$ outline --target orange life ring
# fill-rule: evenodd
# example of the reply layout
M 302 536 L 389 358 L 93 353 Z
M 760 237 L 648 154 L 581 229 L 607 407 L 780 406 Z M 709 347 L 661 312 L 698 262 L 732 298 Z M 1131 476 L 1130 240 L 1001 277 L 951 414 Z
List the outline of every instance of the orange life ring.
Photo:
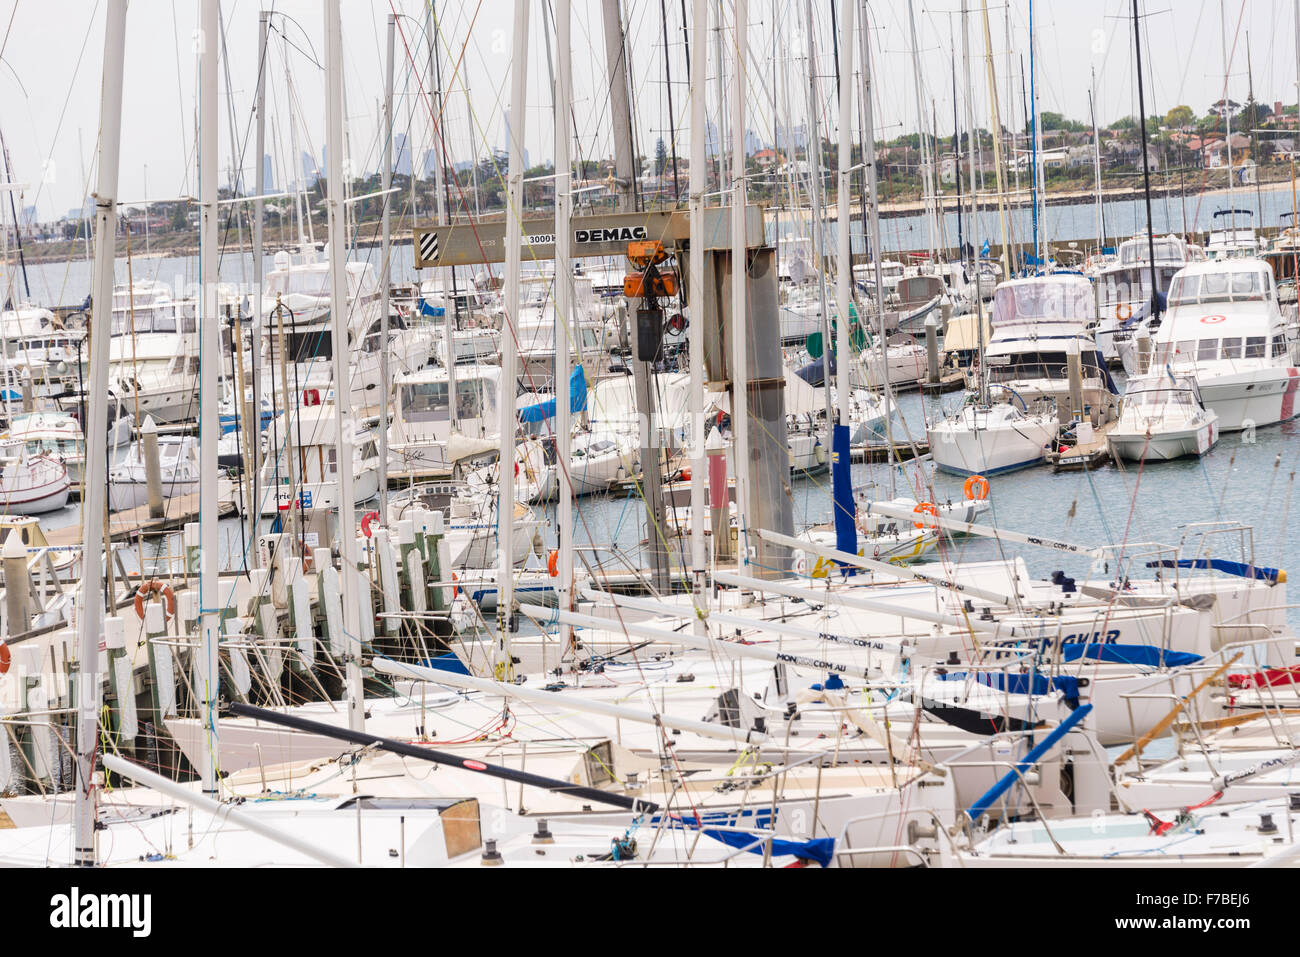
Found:
M 966 479 L 963 488 L 967 500 L 972 500 L 981 501 L 987 498 L 990 486 L 988 481 L 984 476 L 977 474 L 973 474 Z
M 1122 302 L 1117 304 L 1115 312 L 1116 319 L 1121 322 L 1127 321 L 1132 316 L 1132 308 L 1127 302 Z
M 932 502 L 921 502 L 916 505 L 913 510 L 915 514 L 929 514 L 938 519 L 938 507 Z M 914 526 L 919 529 L 928 527 L 933 527 L 933 523 L 928 523 L 923 520 L 914 520 Z
M 363 533 L 366 538 L 371 538 L 373 534 L 371 528 L 372 524 L 378 521 L 380 517 L 377 511 L 372 510 L 365 513 L 361 519 L 360 526 Z
M 4 640 L 0 640 L 0 674 L 4 674 L 9 671 L 11 664 L 11 651 Z
M 165 619 L 171 619 L 175 614 L 176 606 L 173 588 L 156 579 L 143 583 L 137 588 L 134 598 L 134 608 L 138 617 L 143 621 L 145 617 L 145 602 L 151 594 L 162 595 Z
M 551 550 L 548 556 L 547 567 L 550 577 L 558 577 L 558 550 Z

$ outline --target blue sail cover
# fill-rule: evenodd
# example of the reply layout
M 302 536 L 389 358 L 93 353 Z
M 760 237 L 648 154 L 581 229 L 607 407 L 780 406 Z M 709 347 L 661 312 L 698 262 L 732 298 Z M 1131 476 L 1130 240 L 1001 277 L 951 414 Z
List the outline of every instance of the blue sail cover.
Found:
M 573 368 L 570 378 L 570 412 L 575 414 L 585 410 L 587 401 L 587 387 L 583 367 L 579 364 Z M 553 417 L 556 411 L 556 400 L 552 398 L 520 410 L 520 420 L 524 423 L 537 423 Z
M 435 307 L 429 304 L 422 296 L 419 300 L 419 315 L 427 317 L 441 317 L 445 316 L 445 307 Z
M 1054 690 L 1062 692 L 1066 703 L 1072 707 L 1077 706 L 1079 699 L 1079 686 L 1077 677 L 1062 675 L 1051 677 L 1036 672 L 1032 674 L 993 672 L 981 672 L 973 676 L 976 682 L 1010 694 L 1033 695 L 1044 695 Z M 943 681 L 967 680 L 968 672 L 954 672 L 938 676 Z
M 795 374 L 809 384 L 815 387 L 823 385 L 825 373 L 826 356 L 824 355 L 797 370 Z M 830 375 L 836 375 L 836 363 L 833 353 L 830 358 Z
M 1285 570 L 1256 566 L 1251 564 L 1219 559 L 1180 559 L 1178 560 L 1159 560 L 1146 563 L 1146 567 L 1177 568 L 1184 569 L 1215 570 L 1239 577 L 1257 579 L 1273 582 L 1286 582 Z
M 1105 662 L 1121 663 L 1156 668 L 1164 666 L 1179 667 L 1202 661 L 1202 656 L 1193 653 L 1168 650 L 1146 645 L 1066 643 L 1060 648 L 1065 661 L 1074 661 L 1083 658 Z
M 851 475 L 850 430 L 846 424 L 837 424 L 833 427 L 831 456 L 834 520 L 837 550 L 853 555 L 857 555 L 857 532 Z M 851 576 L 855 570 L 851 565 L 843 570 Z

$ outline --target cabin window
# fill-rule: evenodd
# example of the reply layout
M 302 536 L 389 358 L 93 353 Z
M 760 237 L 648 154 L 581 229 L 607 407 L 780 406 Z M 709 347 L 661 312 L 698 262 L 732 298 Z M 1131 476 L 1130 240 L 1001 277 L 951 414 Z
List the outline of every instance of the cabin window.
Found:
M 1281 336 L 1277 336 L 1272 343 L 1272 355 L 1275 357 L 1281 357 L 1286 356 L 1288 351 L 1286 340 Z
M 478 419 L 484 417 L 484 403 L 481 391 L 483 384 L 482 380 L 475 379 L 466 381 L 457 381 L 457 412 L 459 420 Z
M 1229 337 L 1222 340 L 1223 349 L 1222 352 L 1222 358 L 1227 359 L 1237 359 L 1241 358 L 1242 341 L 1241 337 Z
M 1264 358 L 1266 337 L 1258 336 L 1256 337 L 1247 337 L 1245 343 L 1245 358 Z
M 448 387 L 446 382 L 410 383 L 401 387 L 401 403 L 403 419 L 413 422 L 447 421 L 449 417 Z
M 1197 353 L 1197 362 L 1210 361 L 1218 358 L 1218 351 L 1219 341 L 1216 339 L 1202 339 L 1199 343 Z
M 1176 278 L 1171 284 L 1169 296 L 1169 302 L 1174 305 L 1186 303 L 1194 303 L 1197 299 L 1200 279 L 1199 275 L 1187 275 Z

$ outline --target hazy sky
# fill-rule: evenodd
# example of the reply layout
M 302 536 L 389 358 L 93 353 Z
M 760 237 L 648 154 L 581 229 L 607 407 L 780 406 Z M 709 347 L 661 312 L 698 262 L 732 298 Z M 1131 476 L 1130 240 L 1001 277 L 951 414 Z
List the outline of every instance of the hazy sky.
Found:
M 36 204 L 41 219 L 54 218 L 79 205 L 93 179 L 103 47 L 104 0 L 0 0 L 0 125 L 24 205 Z M 1182 102 L 1201 112 L 1223 92 L 1225 40 L 1231 60 L 1228 94 L 1241 101 L 1247 94 L 1247 33 L 1256 96 L 1268 102 L 1296 99 L 1295 4 L 1284 0 L 1152 0 L 1144 38 L 1148 112 L 1163 112 Z M 129 10 L 120 199 L 169 199 L 193 192 L 197 1 L 132 0 Z M 283 185 L 295 126 L 300 150 L 320 155 L 323 138 L 323 15 L 317 0 L 225 0 L 221 6 L 229 52 L 229 74 L 220 70 L 222 182 L 230 175 L 232 117 L 241 165 L 250 187 L 254 170 L 251 105 L 256 80 L 258 10 L 265 7 L 277 13 L 268 70 L 268 152 L 274 155 L 276 183 Z M 1137 111 L 1129 1 L 1038 0 L 1036 8 L 1039 107 L 1087 120 L 1090 68 L 1097 71 L 1099 120 L 1103 123 Z M 378 168 L 385 23 L 390 9 L 402 14 L 396 46 L 397 127 L 411 130 L 417 156 L 431 145 L 429 101 L 418 86 L 427 79 L 428 55 L 423 30 L 426 4 L 415 0 L 343 0 L 345 71 L 351 160 L 358 171 Z M 503 117 L 508 97 L 515 0 L 438 0 L 448 143 L 455 161 L 504 144 Z M 765 140 L 772 140 L 774 34 L 777 114 L 794 124 L 805 122 L 808 95 L 806 0 L 750 0 L 749 127 Z M 917 124 L 908 10 L 904 0 L 871 0 L 877 134 L 889 138 Z M 641 152 L 652 156 L 656 135 L 669 140 L 661 0 L 623 0 Z M 573 15 L 575 110 L 583 155 L 608 154 L 610 141 L 600 8 L 598 0 L 577 0 Z M 925 102 L 933 100 L 940 134 L 952 133 L 954 39 L 963 125 L 966 95 L 961 62 L 960 0 L 932 3 L 916 0 L 915 11 Z M 1028 71 L 1028 0 L 988 5 L 1003 121 L 1008 122 L 1010 84 L 1020 113 L 1020 57 Z M 552 155 L 551 97 L 541 0 L 531 0 L 527 145 L 534 163 Z M 681 22 L 683 0 L 662 0 L 667 9 L 673 109 L 679 153 L 687 155 L 688 94 Z M 813 0 L 820 84 L 819 122 L 833 127 L 836 113 L 829 0 Z M 979 0 L 970 0 L 971 77 L 977 124 L 990 125 Z M 722 46 L 728 82 L 733 75 L 732 3 L 724 1 Z M 294 90 L 293 112 L 287 99 L 286 58 Z M 716 42 L 709 38 L 710 73 L 716 68 Z M 711 117 L 717 89 L 710 80 Z

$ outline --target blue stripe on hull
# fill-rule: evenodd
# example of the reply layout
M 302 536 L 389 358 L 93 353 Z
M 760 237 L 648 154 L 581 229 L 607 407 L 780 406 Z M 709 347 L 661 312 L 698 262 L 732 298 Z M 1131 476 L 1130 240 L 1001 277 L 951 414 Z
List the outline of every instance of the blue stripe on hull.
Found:
M 1043 457 L 1039 457 L 1023 462 L 988 470 L 971 470 L 948 466 L 936 463 L 937 469 L 946 473 L 961 476 L 981 475 L 986 476 L 1005 474 L 1043 463 Z

